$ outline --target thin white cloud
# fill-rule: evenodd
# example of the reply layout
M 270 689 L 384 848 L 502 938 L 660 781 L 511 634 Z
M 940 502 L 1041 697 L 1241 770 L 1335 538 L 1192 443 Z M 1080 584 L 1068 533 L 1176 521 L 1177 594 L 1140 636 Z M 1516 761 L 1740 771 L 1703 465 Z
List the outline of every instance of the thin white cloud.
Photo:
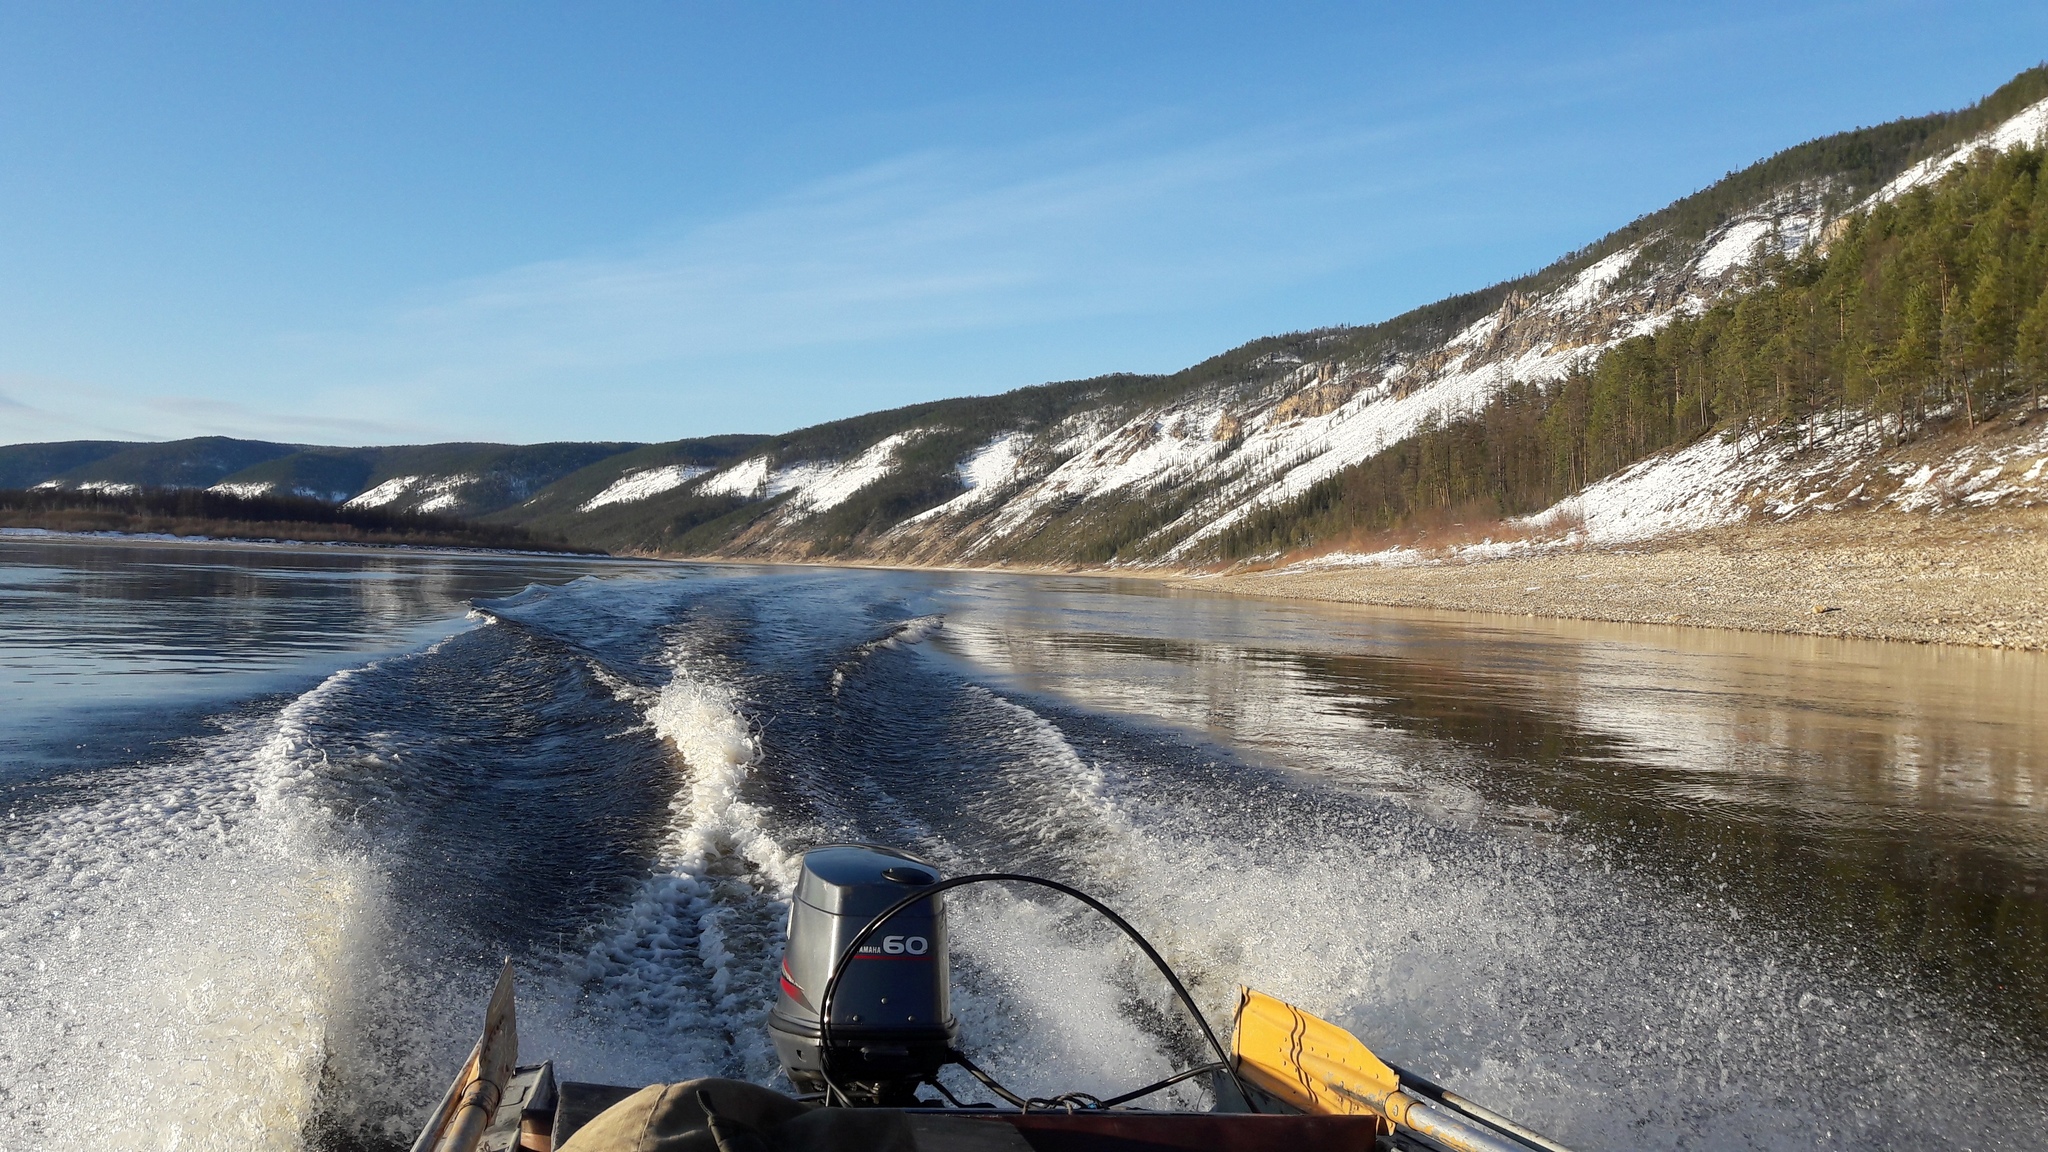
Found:
M 159 441 L 211 435 L 305 443 L 330 442 L 358 443 L 423 438 L 421 426 L 395 421 L 294 412 L 205 397 L 130 395 L 71 381 L 16 377 L 0 382 L 0 444 L 76 439 Z M 21 395 L 34 395 L 36 404 L 21 399 Z
M 300 443 L 358 443 L 421 438 L 434 430 L 407 421 L 328 415 L 313 412 L 283 411 L 214 398 L 185 396 L 156 396 L 140 402 L 161 423 L 181 430 L 178 436 L 219 435 Z
M 779 350 L 1168 310 L 1203 294 L 1228 293 L 1326 269 L 1350 255 L 1311 245 L 1270 246 L 1271 220 L 1252 217 L 1243 204 L 1274 204 L 1273 183 L 1344 152 L 1351 167 L 1373 137 L 1302 139 L 1275 133 L 1258 140 L 1234 139 L 1149 154 L 1119 154 L 1118 141 L 1101 139 L 978 152 L 932 150 L 829 179 L 758 208 L 621 251 L 531 264 L 426 291 L 370 331 L 311 335 L 300 339 L 301 350 L 346 363 L 362 382 L 455 388 Z
M 85 436 L 151 440 L 216 433 L 297 442 L 367 443 L 531 434 L 537 412 L 606 413 L 558 436 L 620 428 L 647 440 L 704 431 L 703 419 L 764 431 L 817 416 L 819 388 L 876 378 L 871 362 L 900 362 L 917 348 L 957 346 L 960 335 L 1172 313 L 1357 265 L 1365 247 L 1390 241 L 1381 230 L 1318 226 L 1443 176 L 1394 161 L 1417 137 L 1444 127 L 1410 121 L 1363 130 L 1274 130 L 1160 148 L 1158 123 L 1003 148 L 927 150 L 844 173 L 719 219 L 682 224 L 611 250 L 537 262 L 423 289 L 352 329 L 291 333 L 266 352 L 251 350 L 219 393 L 146 398 L 67 387 L 42 406 L 33 438 Z M 28 421 L 0 409 L 0 435 Z
M 132 415 L 137 402 L 72 382 L 15 375 L 0 381 L 7 391 L 0 392 L 0 444 L 76 439 L 151 440 L 163 438 L 143 432 L 147 422 L 130 423 L 124 416 Z M 22 395 L 34 396 L 36 404 L 20 399 Z

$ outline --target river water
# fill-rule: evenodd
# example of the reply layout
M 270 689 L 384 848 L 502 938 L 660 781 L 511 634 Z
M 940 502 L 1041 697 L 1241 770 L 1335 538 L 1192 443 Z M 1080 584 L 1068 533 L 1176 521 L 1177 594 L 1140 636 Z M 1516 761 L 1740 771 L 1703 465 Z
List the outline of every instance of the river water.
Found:
M 1580 1148 L 2040 1148 L 2048 1104 L 2048 659 L 2032 654 L 1384 611 L 1233 599 L 1126 581 L 11 538 L 0 552 L 0 1148 L 401 1148 L 468 1048 L 499 959 L 518 968 L 523 1050 L 575 1078 L 637 1083 L 715 1073 L 776 1082 L 764 1032 L 793 870 L 806 846 L 845 838 L 905 846 L 949 870 L 1022 869 L 1080 885 L 1122 910 L 1172 959 L 1220 1028 L 1243 982 L 1343 1023 L 1383 1053 Z M 970 889 L 951 898 L 963 1047 L 1017 1089 L 1111 1093 L 1200 1056 L 1161 988 L 1099 924 L 1032 894 Z

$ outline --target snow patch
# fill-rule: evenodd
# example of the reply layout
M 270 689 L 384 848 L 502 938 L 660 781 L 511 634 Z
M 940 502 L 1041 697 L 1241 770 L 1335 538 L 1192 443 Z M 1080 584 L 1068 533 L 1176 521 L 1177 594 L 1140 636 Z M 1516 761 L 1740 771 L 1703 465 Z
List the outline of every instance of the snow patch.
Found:
M 1218 402 L 1198 401 L 1148 412 L 1121 424 L 1060 464 L 1037 485 L 1004 506 L 984 541 L 991 541 L 1023 526 L 1031 518 L 1052 505 L 1079 502 L 1130 488 L 1148 489 L 1177 482 L 1184 483 L 1200 480 L 1205 469 L 1229 453 L 1230 445 L 1215 435 L 1226 412 Z
M 222 482 L 212 486 L 207 490 L 241 498 L 253 498 L 268 495 L 274 492 L 278 486 L 273 482 Z
M 424 481 L 424 477 L 408 475 L 385 481 L 357 495 L 346 502 L 345 507 L 367 508 L 384 506 L 394 502 L 406 495 L 415 486 Z
M 958 465 L 955 473 L 967 490 L 952 499 L 908 518 L 899 527 L 922 523 L 964 512 L 998 498 L 1023 473 L 1024 453 L 1034 438 L 1028 433 L 1012 431 L 999 434 L 986 444 L 977 449 Z
M 1456 546 L 1450 549 L 1450 558 L 1459 561 L 1480 561 L 1501 559 L 1572 546 L 1584 542 L 1585 533 L 1575 530 L 1560 538 L 1538 540 L 1524 539 L 1513 539 L 1501 541 L 1486 539 L 1477 543 Z
M 1549 298 L 1549 303 L 1560 309 L 1575 311 L 1583 309 L 1597 301 L 1634 263 L 1640 251 L 1639 246 L 1632 246 L 1602 259 L 1581 271 L 1570 284 Z
M 761 498 L 770 477 L 769 459 L 765 456 L 748 459 L 700 482 L 696 490 L 702 495 L 731 495 L 751 499 Z
M 478 477 L 466 473 L 445 476 L 411 475 L 396 477 L 383 482 L 345 502 L 344 507 L 363 508 L 385 507 L 410 496 L 425 496 L 414 505 L 414 511 L 428 513 L 447 511 L 456 508 L 460 504 L 462 490 L 478 481 Z
M 1020 432 L 1007 432 L 999 435 L 967 458 L 956 471 L 961 481 L 969 490 L 984 490 L 999 489 L 1010 482 L 1020 470 L 1023 450 L 1030 442 L 1030 435 Z
M 814 514 L 843 504 L 860 490 L 881 479 L 896 468 L 898 450 L 926 432 L 921 428 L 887 436 L 853 459 L 840 464 L 802 465 L 779 474 L 777 479 L 787 485 L 781 490 L 796 489 L 789 505 L 793 511 Z
M 1709 437 L 1675 453 L 1645 461 L 1594 484 L 1543 514 L 1554 520 L 1569 516 L 1582 520 L 1587 538 L 1600 543 L 1624 542 L 1730 524 L 1746 518 L 1749 510 L 1740 497 L 1747 488 L 1769 475 L 1776 460 L 1757 450 L 1744 457 L 1733 444 L 1716 437 Z
M 1473 323 L 1450 340 L 1446 347 L 1457 348 L 1474 348 L 1483 347 L 1499 330 L 1503 323 L 1502 313 L 1497 311 Z
M 1700 258 L 1695 267 L 1699 275 L 1709 278 L 1718 278 L 1735 268 L 1749 263 L 1758 246 L 1772 231 L 1771 223 L 1768 219 L 1751 218 L 1738 221 L 1724 231 Z
M 1940 156 L 1921 161 L 1896 177 L 1871 198 L 1870 204 L 1898 198 L 1917 188 L 1937 182 L 1952 169 L 1966 162 L 1981 149 L 2003 152 L 2020 146 L 2041 146 L 2048 137 L 2048 98 L 2036 103 L 1989 131 Z
M 2025 441 L 1998 447 L 1967 443 L 1946 460 L 1902 465 L 1883 460 L 1887 438 L 1895 429 L 1889 422 L 1818 416 L 1789 438 L 1734 441 L 1717 435 L 1624 469 L 1518 525 L 1537 530 L 1580 519 L 1587 539 L 1597 543 L 1628 542 L 1734 524 L 1758 515 L 1781 519 L 1805 512 L 1888 505 L 1905 512 L 1926 512 L 1955 507 L 2032 506 L 2048 500 L 2040 475 L 2048 462 L 2048 429 Z M 1866 493 L 1886 477 L 1902 477 L 1889 495 L 1871 496 Z M 2029 460 L 2034 466 L 2015 479 L 2010 473 Z
M 1398 546 L 1369 553 L 1345 552 L 1341 551 L 1307 559 L 1281 569 L 1282 574 L 1360 567 L 1413 567 L 1431 563 L 1423 551 L 1412 547 Z
M 1507 388 L 1519 382 L 1546 384 L 1564 377 L 1579 360 L 1592 357 L 1646 327 L 1639 323 L 1604 340 L 1580 346 L 1538 345 L 1515 357 L 1445 372 L 1432 383 L 1402 392 L 1389 383 L 1363 389 L 1343 406 L 1327 415 L 1278 426 L 1268 423 L 1247 439 L 1238 454 L 1249 460 L 1280 461 L 1279 472 L 1259 468 L 1223 488 L 1214 503 L 1196 511 L 1211 518 L 1168 555 L 1177 560 L 1262 507 L 1283 504 L 1350 465 L 1363 461 L 1434 423 L 1447 423 L 1476 413 Z M 1669 321 L 1670 312 L 1650 319 L 1649 327 Z
M 1092 409 L 1066 418 L 1054 427 L 1051 449 L 1054 456 L 1069 456 L 1088 448 L 1117 427 L 1117 422 L 1108 410 Z
M 674 464 L 661 467 L 630 472 L 618 478 L 602 491 L 577 507 L 577 511 L 586 513 L 611 504 L 635 502 L 672 490 L 710 471 L 704 466 Z
M 1434 550 L 1428 550 L 1411 546 L 1397 546 L 1369 553 L 1335 552 L 1303 560 L 1280 570 L 1282 574 L 1365 567 L 1399 568 L 1494 560 L 1569 547 L 1583 543 L 1586 538 L 1583 532 L 1573 530 L 1559 537 L 1544 539 L 1485 540 Z
M 847 462 L 805 461 L 773 469 L 767 456 L 752 458 L 698 483 L 698 493 L 732 495 L 750 499 L 765 499 L 793 492 L 788 507 L 792 516 L 814 514 L 838 506 L 894 469 L 898 450 L 906 444 L 928 433 L 926 429 L 914 429 L 888 436 Z

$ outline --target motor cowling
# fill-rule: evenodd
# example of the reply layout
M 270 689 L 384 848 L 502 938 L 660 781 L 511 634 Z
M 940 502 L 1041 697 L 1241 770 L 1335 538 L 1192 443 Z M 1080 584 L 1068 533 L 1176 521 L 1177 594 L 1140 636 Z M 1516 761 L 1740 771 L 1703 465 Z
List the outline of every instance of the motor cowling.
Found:
M 851 1104 L 900 1106 L 916 1102 L 916 1089 L 944 1064 L 959 1032 L 950 1005 L 947 939 L 943 902 L 938 895 L 904 908 L 865 940 L 834 991 L 829 1051 L 821 1047 L 819 1007 L 834 966 L 856 934 L 877 915 L 906 896 L 940 881 L 937 868 L 897 850 L 865 845 L 834 845 L 807 852 L 792 901 L 779 992 L 768 1027 L 786 1077 L 801 1092 L 824 1092 L 826 1073 Z

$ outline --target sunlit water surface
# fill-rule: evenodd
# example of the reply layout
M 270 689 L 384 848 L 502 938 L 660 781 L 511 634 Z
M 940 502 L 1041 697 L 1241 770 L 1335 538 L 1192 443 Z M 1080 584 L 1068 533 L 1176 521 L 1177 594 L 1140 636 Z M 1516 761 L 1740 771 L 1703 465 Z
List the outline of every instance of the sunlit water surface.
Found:
M 1345 609 L 1202 596 L 1143 582 L 290 549 L 128 545 L 0 538 L 0 1148 L 401 1148 L 467 1049 L 498 958 L 518 966 L 524 1051 L 573 1077 L 636 1083 L 714 1073 L 777 1082 L 763 1027 L 796 860 L 808 845 L 847 838 L 903 845 L 953 870 L 1025 869 L 1079 884 L 1123 910 L 1170 956 L 1219 1025 L 1245 982 L 1340 1021 L 1387 1054 L 1582 1148 L 2039 1148 L 2048 1125 L 2048 660 L 2015 653 Z M 969 1052 L 1019 1089 L 1110 1093 L 1199 1057 L 1159 987 L 1098 924 L 1027 894 L 975 891 L 954 898 L 956 999 Z

